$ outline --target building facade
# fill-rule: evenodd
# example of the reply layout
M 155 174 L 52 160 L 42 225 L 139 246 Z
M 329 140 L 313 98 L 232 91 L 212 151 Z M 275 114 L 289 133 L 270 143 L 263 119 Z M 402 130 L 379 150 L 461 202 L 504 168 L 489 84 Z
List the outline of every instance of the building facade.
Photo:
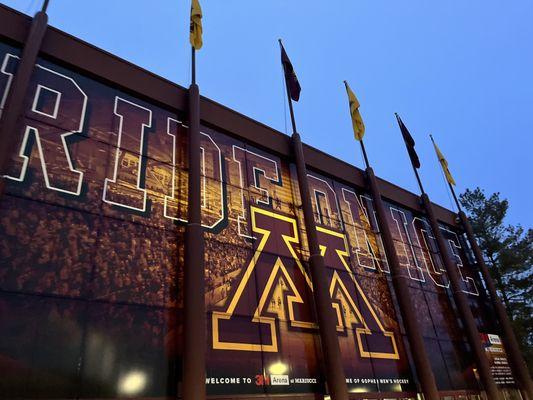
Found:
M 15 135 L 17 152 L 11 157 L 0 206 L 0 398 L 170 398 L 180 395 L 182 341 L 184 224 L 187 220 L 187 90 L 49 27 L 26 94 L 23 121 Z M 209 100 L 201 99 L 202 223 L 205 229 L 205 302 L 207 314 L 206 386 L 209 396 L 243 398 L 279 395 L 294 398 L 321 398 L 327 393 L 308 266 L 308 249 L 294 162 L 287 136 Z M 420 389 L 409 346 L 391 283 L 390 270 L 378 228 L 372 198 L 366 190 L 362 171 L 306 146 L 311 194 L 320 244 L 326 264 L 329 287 L 349 393 L 355 398 L 415 398 Z M 476 398 L 482 393 L 474 361 L 459 318 L 436 241 L 416 195 L 380 180 L 398 255 L 405 275 L 438 387 L 443 397 Z M 467 242 L 451 211 L 435 206 L 440 226 L 458 270 L 497 382 L 505 398 L 519 396 L 499 338 L 500 332 Z M 2 111 L 20 60 L 31 19 L 0 6 L 0 106 Z

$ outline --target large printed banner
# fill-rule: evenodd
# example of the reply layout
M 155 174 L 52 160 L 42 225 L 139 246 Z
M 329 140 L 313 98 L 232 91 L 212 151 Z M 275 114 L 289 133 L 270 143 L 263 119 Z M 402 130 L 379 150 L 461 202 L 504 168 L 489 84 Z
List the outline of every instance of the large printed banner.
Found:
M 183 226 L 187 213 L 187 119 L 44 60 L 39 60 L 27 94 L 23 126 L 13 133 L 17 149 L 7 173 L 7 194 L 0 202 L 0 364 L 0 387 L 7 396 L 46 394 L 52 397 L 160 397 L 179 392 L 182 325 Z M 308 251 L 295 166 L 289 161 L 207 127 L 202 127 L 202 221 L 206 234 L 205 302 L 208 312 L 208 348 L 206 385 L 210 394 L 325 393 L 324 373 L 308 264 Z M 409 350 L 398 309 L 370 195 L 312 171 L 308 175 L 321 249 L 326 261 L 329 288 L 348 385 L 351 392 L 415 392 L 416 386 L 409 355 Z M 410 279 L 411 293 L 440 390 L 477 389 L 472 363 L 448 293 L 449 282 L 427 220 L 395 204 L 389 204 L 388 223 L 393 232 L 404 275 Z M 493 331 L 479 296 L 479 283 L 469 263 L 462 237 L 449 227 L 441 226 L 475 314 L 484 331 Z M 4 46 L 0 50 L 0 105 L 2 109 L 19 61 L 17 50 Z

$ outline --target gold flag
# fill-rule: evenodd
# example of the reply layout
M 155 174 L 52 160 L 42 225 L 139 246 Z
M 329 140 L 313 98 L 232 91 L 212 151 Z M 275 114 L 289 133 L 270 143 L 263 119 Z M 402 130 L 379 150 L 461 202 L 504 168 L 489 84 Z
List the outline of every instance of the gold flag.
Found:
M 442 169 L 449 184 L 454 185 L 456 185 L 455 181 L 449 170 L 447 161 L 433 139 L 434 138 L 430 135 L 440 164 L 441 164 Z
M 361 141 L 364 135 L 365 131 L 365 126 L 361 116 L 359 110 L 360 105 L 355 95 L 348 85 L 347 81 L 344 81 L 347 93 L 349 100 L 350 112 L 354 134 L 355 140 Z
M 190 23 L 190 42 L 192 46 L 195 50 L 200 50 L 203 44 L 202 37 L 202 11 L 198 0 L 192 0 L 191 6 Z

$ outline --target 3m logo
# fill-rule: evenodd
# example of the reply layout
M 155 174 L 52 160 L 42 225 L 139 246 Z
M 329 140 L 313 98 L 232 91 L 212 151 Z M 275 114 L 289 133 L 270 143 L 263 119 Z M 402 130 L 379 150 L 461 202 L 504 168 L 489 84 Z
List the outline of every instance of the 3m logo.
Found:
M 272 385 L 290 385 L 289 380 L 289 376 L 287 375 L 270 375 L 271 386 Z

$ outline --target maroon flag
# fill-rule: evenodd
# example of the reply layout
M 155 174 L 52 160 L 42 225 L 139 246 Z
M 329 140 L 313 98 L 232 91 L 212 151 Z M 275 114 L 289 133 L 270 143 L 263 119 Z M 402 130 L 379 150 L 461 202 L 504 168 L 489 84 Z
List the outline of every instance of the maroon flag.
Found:
M 421 165 L 417 154 L 415 150 L 415 142 L 413 138 L 405 125 L 397 113 L 395 113 L 405 144 L 406 145 L 411 162 L 414 168 L 418 169 Z
M 294 69 L 290 60 L 280 40 L 279 42 L 281 47 L 281 60 L 284 70 L 286 84 L 290 95 L 291 99 L 298 102 L 300 96 L 301 88 L 295 73 Z

